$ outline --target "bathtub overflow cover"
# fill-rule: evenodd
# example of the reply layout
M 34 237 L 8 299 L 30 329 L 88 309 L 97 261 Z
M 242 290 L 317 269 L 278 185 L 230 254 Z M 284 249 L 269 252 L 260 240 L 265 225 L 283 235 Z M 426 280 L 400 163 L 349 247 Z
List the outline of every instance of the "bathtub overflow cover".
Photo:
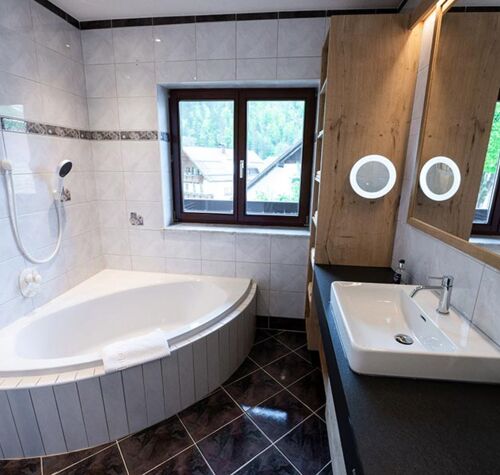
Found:
M 410 345 L 414 343 L 413 339 L 409 336 L 405 334 L 399 334 L 395 335 L 395 340 L 399 343 L 405 345 Z

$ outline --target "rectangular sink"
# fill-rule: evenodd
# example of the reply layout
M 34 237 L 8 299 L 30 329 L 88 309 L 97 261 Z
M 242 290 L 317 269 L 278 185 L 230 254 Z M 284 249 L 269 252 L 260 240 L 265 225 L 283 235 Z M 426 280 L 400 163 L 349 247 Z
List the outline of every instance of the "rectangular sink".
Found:
M 351 369 L 361 374 L 492 383 L 500 383 L 500 349 L 469 322 L 452 309 L 448 315 L 437 313 L 438 296 L 428 290 L 421 291 L 413 298 L 409 297 L 415 285 L 377 284 L 341 281 L 332 283 L 330 304 L 335 322 Z

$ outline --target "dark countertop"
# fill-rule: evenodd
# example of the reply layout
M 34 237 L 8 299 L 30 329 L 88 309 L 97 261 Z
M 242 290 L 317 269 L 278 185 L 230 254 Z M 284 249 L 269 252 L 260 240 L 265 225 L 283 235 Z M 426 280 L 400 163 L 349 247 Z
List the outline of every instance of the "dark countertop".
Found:
M 387 268 L 335 266 L 315 266 L 314 295 L 337 415 L 344 454 L 349 475 L 356 468 L 356 474 L 375 475 L 412 474 L 427 475 L 500 474 L 500 385 L 491 385 L 359 375 L 351 370 L 342 348 L 329 305 L 331 284 L 334 280 L 392 283 L 392 270 Z

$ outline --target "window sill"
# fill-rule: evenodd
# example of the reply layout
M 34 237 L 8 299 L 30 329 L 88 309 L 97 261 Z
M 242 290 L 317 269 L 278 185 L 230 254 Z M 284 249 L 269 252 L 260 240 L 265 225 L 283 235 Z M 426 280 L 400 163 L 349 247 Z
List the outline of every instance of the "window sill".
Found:
M 205 232 L 224 233 L 247 234 L 252 234 L 278 236 L 284 236 L 307 237 L 311 236 L 309 228 L 278 227 L 256 226 L 242 226 L 232 225 L 210 224 L 201 224 L 177 223 L 164 228 L 165 231 L 192 231 Z

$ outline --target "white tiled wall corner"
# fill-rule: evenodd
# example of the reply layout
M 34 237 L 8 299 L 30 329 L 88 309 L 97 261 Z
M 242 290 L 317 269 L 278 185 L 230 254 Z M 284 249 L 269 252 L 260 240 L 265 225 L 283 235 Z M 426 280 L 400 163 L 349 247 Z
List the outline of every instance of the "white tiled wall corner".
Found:
M 500 314 L 498 310 L 500 304 L 491 301 L 498 297 L 498 289 L 500 289 L 500 272 L 419 230 L 407 224 L 408 206 L 415 178 L 416 180 L 418 135 L 420 130 L 430 57 L 435 18 L 431 16 L 426 20 L 424 27 L 419 68 L 408 148 L 397 229 L 393 253 L 393 267 L 397 266 L 397 262 L 401 257 L 406 259 L 412 282 L 418 284 L 427 283 L 429 275 L 452 274 L 455 278 L 452 300 L 452 305 L 498 344 L 500 344 Z

